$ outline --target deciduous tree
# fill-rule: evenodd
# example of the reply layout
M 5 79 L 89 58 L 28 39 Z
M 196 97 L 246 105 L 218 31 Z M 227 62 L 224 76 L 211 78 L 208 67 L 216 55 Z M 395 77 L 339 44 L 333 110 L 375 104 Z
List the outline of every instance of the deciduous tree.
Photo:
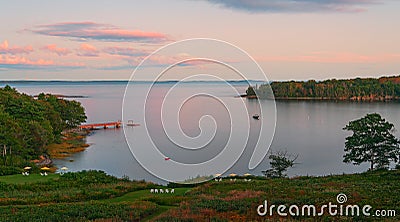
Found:
M 400 141 L 392 134 L 394 130 L 394 125 L 385 120 L 377 113 L 372 114 L 367 114 L 366 116 L 356 120 L 351 121 L 342 129 L 354 132 L 351 136 L 346 137 L 345 148 L 344 162 L 358 165 L 364 162 L 370 162 L 370 171 L 378 168 L 388 168 L 391 161 L 398 162 L 399 147 Z

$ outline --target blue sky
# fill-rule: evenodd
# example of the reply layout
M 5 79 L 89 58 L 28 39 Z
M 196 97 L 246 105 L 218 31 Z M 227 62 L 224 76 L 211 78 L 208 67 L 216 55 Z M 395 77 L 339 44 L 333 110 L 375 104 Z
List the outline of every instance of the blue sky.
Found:
M 261 0 L 222 0 L 116 1 L 27 1 L 18 0 L 4 2 L 0 10 L 0 79 L 62 79 L 71 80 L 128 79 L 136 66 L 149 54 L 160 47 L 173 42 L 189 38 L 214 38 L 229 42 L 246 51 L 256 60 L 271 80 L 344 78 L 357 77 L 391 75 L 399 73 L 400 56 L 400 33 L 398 29 L 400 21 L 400 2 L 393 0 Z M 179 53 L 168 58 L 155 57 L 152 62 L 156 65 L 174 62 L 194 56 L 186 53 L 184 49 Z M 170 78 L 181 79 L 178 74 Z M 236 77 L 225 75 L 228 80 Z M 192 69 L 200 68 L 194 64 Z

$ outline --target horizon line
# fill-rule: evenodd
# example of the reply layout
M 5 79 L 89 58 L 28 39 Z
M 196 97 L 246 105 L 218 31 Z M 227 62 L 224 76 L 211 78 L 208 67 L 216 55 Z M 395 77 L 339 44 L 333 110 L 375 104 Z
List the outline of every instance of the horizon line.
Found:
M 387 75 L 382 75 L 377 77 L 371 76 L 363 77 L 359 76 L 342 78 L 332 77 L 321 79 L 310 78 L 308 79 L 291 79 L 269 80 L 268 81 L 262 80 L 253 79 L 245 80 L 236 79 L 220 80 L 194 80 L 184 81 L 177 79 L 171 79 L 156 81 L 143 79 L 143 80 L 116 79 L 6 79 L 0 80 L 0 83 L 11 82 L 72 82 L 70 83 L 77 82 L 274 82 L 297 81 L 301 81 L 306 82 L 312 80 L 318 81 L 333 80 L 333 79 L 340 80 L 345 80 L 361 78 L 362 79 L 374 79 L 387 78 L 400 77 L 400 74 L 391 74 Z

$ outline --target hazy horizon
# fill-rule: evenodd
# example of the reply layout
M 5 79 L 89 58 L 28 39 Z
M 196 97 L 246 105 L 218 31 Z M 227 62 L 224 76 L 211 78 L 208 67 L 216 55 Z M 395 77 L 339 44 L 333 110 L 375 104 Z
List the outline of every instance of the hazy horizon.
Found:
M 140 80 L 118 79 L 1 79 L 0 82 L 153 82 L 153 80 Z M 333 79 L 343 80 L 359 78 L 372 78 L 393 77 L 400 76 L 400 74 L 390 74 L 392 75 L 369 76 L 363 76 L 347 77 L 339 78 L 329 77 L 322 79 L 308 78 L 310 79 L 272 79 L 268 81 L 272 82 L 277 81 L 277 82 L 282 81 L 307 81 L 311 80 L 322 81 Z M 218 82 L 223 82 L 225 81 L 230 82 L 242 82 L 246 81 L 253 82 L 264 82 L 263 80 L 253 79 L 244 80 L 236 79 L 226 79 Z M 182 82 L 180 79 L 167 79 L 163 80 L 156 81 L 158 82 Z M 217 82 L 219 81 L 211 80 L 191 80 L 187 81 L 183 81 L 183 82 Z
M 0 79 L 43 80 L 124 80 L 129 79 L 133 71 L 143 59 L 159 48 L 177 41 L 194 38 L 206 38 L 217 39 L 228 42 L 244 50 L 257 61 L 270 80 L 305 80 L 312 79 L 321 80 L 334 78 L 375 77 L 399 73 L 400 55 L 400 45 L 396 43 L 399 38 L 400 5 L 400 1 L 382 0 L 311 1 L 307 0 L 284 1 L 268 1 L 256 0 L 234 1 L 207 0 L 199 1 L 186 0 L 156 1 L 119 1 L 107 2 L 83 1 L 56 1 L 45 0 L 40 4 L 18 0 L 2 3 L 0 19 L 7 22 L 0 23 Z M 151 64 L 157 66 L 171 63 L 196 56 L 183 49 L 168 57 L 151 57 Z M 185 68 L 204 71 L 204 68 L 193 62 Z M 233 79 L 232 74 L 226 74 L 224 79 Z M 212 55 L 216 52 L 212 49 L 205 50 Z M 178 74 L 174 74 L 176 79 L 182 79 Z M 248 79 L 256 78 L 249 73 Z

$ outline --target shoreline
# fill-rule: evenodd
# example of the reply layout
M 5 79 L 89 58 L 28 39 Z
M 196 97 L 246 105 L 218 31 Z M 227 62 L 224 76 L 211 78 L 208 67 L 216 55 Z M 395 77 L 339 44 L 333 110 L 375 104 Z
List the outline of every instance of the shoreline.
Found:
M 55 94 L 51 94 L 57 98 L 61 99 L 66 98 L 89 98 L 89 96 L 79 95 L 71 95 Z M 38 98 L 40 96 L 38 95 L 33 95 L 34 98 Z
M 86 150 L 86 148 L 90 146 L 90 145 L 86 143 L 86 138 L 91 132 L 90 130 L 86 130 L 82 131 L 78 130 L 72 130 L 70 131 L 61 133 L 63 134 L 62 142 L 60 143 L 51 144 L 47 146 L 48 154 L 49 155 L 51 159 L 64 159 L 69 157 L 76 153 L 82 152 Z
M 390 97 L 391 98 L 372 97 L 374 98 L 368 97 L 361 97 L 341 98 L 320 97 L 275 97 L 272 99 L 279 101 L 322 101 L 343 102 L 398 102 L 400 101 L 400 97 L 394 97 L 396 98 Z M 249 95 L 251 96 L 245 95 L 240 95 L 240 97 L 248 99 L 250 99 L 271 100 L 271 98 L 260 98 L 255 95 Z

